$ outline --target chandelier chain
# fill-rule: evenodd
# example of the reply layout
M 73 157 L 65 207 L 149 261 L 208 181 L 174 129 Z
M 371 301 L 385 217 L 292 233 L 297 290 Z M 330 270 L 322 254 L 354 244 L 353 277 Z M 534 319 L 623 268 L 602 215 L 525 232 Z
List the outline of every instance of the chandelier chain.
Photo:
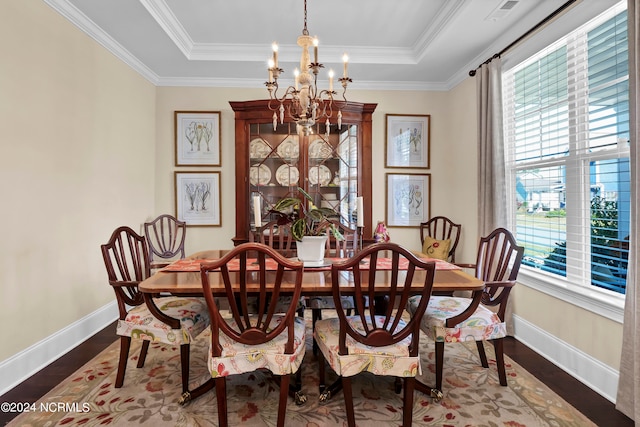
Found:
M 307 29 L 307 0 L 304 0 L 304 22 L 303 35 L 309 35 L 309 33 Z

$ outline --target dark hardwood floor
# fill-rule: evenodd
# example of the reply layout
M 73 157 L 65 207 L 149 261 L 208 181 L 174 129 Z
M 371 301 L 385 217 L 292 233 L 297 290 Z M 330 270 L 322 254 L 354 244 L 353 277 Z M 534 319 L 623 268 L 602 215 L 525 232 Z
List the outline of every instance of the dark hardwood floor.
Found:
M 504 344 L 504 352 L 517 363 L 545 384 L 552 390 L 577 409 L 599 426 L 606 427 L 634 427 L 634 422 L 616 409 L 615 405 L 537 353 L 515 339 L 508 336 Z
M 521 343 L 512 338 L 507 338 L 504 346 L 506 354 L 547 385 L 551 389 L 584 414 L 599 426 L 614 427 L 634 427 L 633 421 L 615 409 L 613 404 Z M 34 402 L 88 361 L 90 360 L 115 340 L 115 324 L 104 329 L 78 347 L 45 368 L 16 387 L 0 397 L 0 402 Z M 19 414 L 0 412 L 0 425 L 4 425 Z

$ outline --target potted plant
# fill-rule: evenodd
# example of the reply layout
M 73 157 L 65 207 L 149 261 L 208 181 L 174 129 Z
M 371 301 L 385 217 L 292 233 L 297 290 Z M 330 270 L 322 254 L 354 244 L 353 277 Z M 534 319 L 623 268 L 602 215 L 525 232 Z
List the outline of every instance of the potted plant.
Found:
M 332 222 L 328 220 L 329 217 L 338 215 L 336 211 L 330 208 L 318 207 L 314 205 L 312 197 L 300 187 L 297 191 L 303 196 L 305 200 L 295 197 L 287 197 L 278 201 L 270 212 L 278 217 L 277 221 L 279 225 L 290 224 L 292 236 L 296 241 L 298 258 L 308 265 L 321 264 L 324 260 L 324 251 L 327 238 L 326 231 L 328 227 L 337 240 L 345 239 Z

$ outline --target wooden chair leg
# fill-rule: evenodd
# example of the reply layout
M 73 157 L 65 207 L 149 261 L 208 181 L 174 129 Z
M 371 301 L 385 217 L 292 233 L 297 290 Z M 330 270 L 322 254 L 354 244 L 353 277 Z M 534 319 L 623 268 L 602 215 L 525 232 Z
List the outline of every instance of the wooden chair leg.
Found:
M 227 410 L 226 384 L 226 377 L 220 377 L 215 379 L 216 395 L 217 399 L 219 427 L 228 427 Z
M 415 383 L 416 382 L 415 377 L 406 377 L 404 380 L 404 388 L 403 411 L 403 426 L 412 426 L 412 416 L 414 395 Z
M 319 383 L 319 393 L 321 394 L 324 390 L 326 388 L 325 379 L 325 360 L 324 355 L 321 350 L 318 355 L 318 361 Z
M 277 425 L 279 427 L 284 427 L 284 425 L 286 414 L 286 410 L 288 399 L 289 384 L 290 380 L 290 376 L 286 374 L 280 377 L 280 392 L 278 408 Z
M 181 361 L 182 388 L 183 394 L 189 390 L 189 380 L 190 358 L 190 343 L 180 345 Z
M 483 341 L 476 341 L 478 352 L 480 358 L 481 364 L 484 368 L 488 368 L 489 367 L 488 362 L 485 351 Z
M 442 391 L 443 371 L 444 344 L 445 343 L 439 341 L 435 343 L 436 375 L 436 389 Z
M 493 340 L 495 350 L 497 367 L 499 376 L 499 381 L 502 386 L 507 386 L 506 369 L 505 370 L 503 347 L 503 339 L 502 338 Z
M 353 403 L 353 399 L 351 379 L 350 377 L 341 377 L 342 381 L 343 391 L 347 415 L 348 427 L 355 427 L 355 417 Z
M 142 346 L 140 352 L 138 361 L 137 366 L 137 368 L 142 368 L 144 365 L 148 351 L 149 346 L 151 341 L 147 340 L 143 340 Z
M 130 347 L 131 339 L 130 337 L 121 336 L 120 341 L 120 354 L 117 373 L 115 384 L 115 388 L 121 388 L 123 384 L 129 352 Z
M 394 384 L 394 390 L 396 394 L 399 394 L 402 390 L 403 385 L 402 384 L 402 379 L 399 377 L 395 377 Z
M 317 320 L 321 320 L 322 318 L 321 309 L 312 309 L 312 331 L 315 331 L 315 327 Z M 318 354 L 318 348 L 316 340 L 314 335 L 312 346 L 313 353 L 316 357 Z

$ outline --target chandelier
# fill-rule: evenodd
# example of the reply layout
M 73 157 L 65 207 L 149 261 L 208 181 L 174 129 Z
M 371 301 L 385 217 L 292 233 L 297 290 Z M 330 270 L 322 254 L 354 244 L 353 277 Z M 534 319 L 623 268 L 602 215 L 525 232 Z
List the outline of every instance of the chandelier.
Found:
M 334 108 L 337 109 L 337 126 L 341 129 L 342 115 L 341 109 L 347 101 L 345 94 L 348 84 L 353 81 L 348 76 L 347 71 L 348 57 L 344 53 L 343 60 L 343 77 L 338 79 L 343 88 L 342 101 L 333 100 L 336 93 L 333 89 L 334 71 L 329 69 L 329 81 L 328 90 L 319 90 L 317 84 L 319 70 L 325 67 L 318 60 L 318 39 L 310 36 L 307 27 L 307 1 L 304 0 L 304 27 L 301 35 L 297 38 L 297 43 L 302 49 L 300 61 L 300 69 L 294 69 L 294 85 L 288 87 L 282 96 L 278 95 L 279 84 L 278 79 L 283 70 L 278 66 L 278 45 L 274 42 L 272 46 L 273 50 L 273 57 L 269 61 L 269 78 L 266 84 L 270 97 L 268 107 L 273 112 L 273 124 L 275 132 L 278 122 L 283 125 L 285 113 L 297 124 L 298 132 L 308 136 L 314 124 L 322 120 L 326 120 L 326 132 L 329 133 L 330 120 L 333 115 Z M 313 45 L 313 62 L 311 62 L 309 50 Z

